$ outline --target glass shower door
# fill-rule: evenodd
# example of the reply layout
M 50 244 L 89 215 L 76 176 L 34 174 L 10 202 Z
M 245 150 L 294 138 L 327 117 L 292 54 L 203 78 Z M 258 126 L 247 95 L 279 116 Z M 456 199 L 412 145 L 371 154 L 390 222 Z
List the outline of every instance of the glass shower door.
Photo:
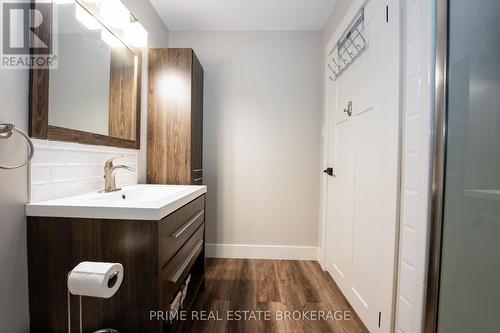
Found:
M 449 32 L 447 98 L 447 131 L 443 227 L 437 328 L 439 333 L 496 333 L 500 332 L 500 0 L 449 0 L 448 33 Z

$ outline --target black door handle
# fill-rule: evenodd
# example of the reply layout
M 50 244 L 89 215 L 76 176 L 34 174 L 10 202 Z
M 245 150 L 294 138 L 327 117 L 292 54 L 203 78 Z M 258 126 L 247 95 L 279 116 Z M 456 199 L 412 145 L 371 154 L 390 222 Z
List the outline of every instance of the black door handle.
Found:
M 333 176 L 333 168 L 329 167 L 330 168 L 325 169 L 323 172 L 330 176 Z

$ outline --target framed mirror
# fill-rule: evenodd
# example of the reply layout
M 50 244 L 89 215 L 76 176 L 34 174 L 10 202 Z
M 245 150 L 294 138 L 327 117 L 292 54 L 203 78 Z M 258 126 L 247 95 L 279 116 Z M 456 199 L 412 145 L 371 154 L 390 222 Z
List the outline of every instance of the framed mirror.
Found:
M 96 1 L 63 1 L 53 1 L 48 7 L 46 2 L 38 6 L 35 0 L 35 6 L 42 14 L 44 20 L 50 19 L 51 24 L 41 25 L 36 28 L 35 35 L 51 34 L 50 40 L 57 44 L 56 54 L 57 64 L 48 68 L 36 68 L 30 70 L 30 134 L 33 138 L 140 149 L 141 61 L 140 49 L 131 46 L 123 37 L 122 30 L 105 23 L 99 15 L 103 10 Z M 125 11 L 125 20 L 130 14 L 129 24 L 134 19 L 119 0 Z M 113 18 L 119 17 L 116 10 L 112 8 Z

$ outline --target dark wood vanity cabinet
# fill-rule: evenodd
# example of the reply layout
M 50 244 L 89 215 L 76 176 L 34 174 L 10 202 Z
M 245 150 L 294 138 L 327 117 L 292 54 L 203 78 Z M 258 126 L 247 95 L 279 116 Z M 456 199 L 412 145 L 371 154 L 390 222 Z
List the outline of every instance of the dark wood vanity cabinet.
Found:
M 165 48 L 151 48 L 149 52 L 149 64 L 148 115 L 148 129 L 147 174 L 148 183 L 157 184 L 166 184 L 201 185 L 203 180 L 202 161 L 203 129 L 203 84 L 204 74 L 203 69 L 196 55 L 192 49 Z
M 31 332 L 68 332 L 67 285 L 67 274 L 81 261 L 119 262 L 124 266 L 123 282 L 116 294 L 108 299 L 82 297 L 82 320 L 84 332 L 92 332 L 105 328 L 117 329 L 120 333 L 155 332 L 170 332 L 178 326 L 169 326 L 166 321 L 150 318 L 151 311 L 168 311 L 169 305 L 190 274 L 190 280 L 183 310 L 188 310 L 192 304 L 198 291 L 203 287 L 205 266 L 204 240 L 205 220 L 205 195 L 202 195 L 159 221 L 133 220 L 86 219 L 76 218 L 28 217 L 28 253 L 30 318 Z M 79 296 L 71 296 L 71 322 L 72 332 L 79 332 Z

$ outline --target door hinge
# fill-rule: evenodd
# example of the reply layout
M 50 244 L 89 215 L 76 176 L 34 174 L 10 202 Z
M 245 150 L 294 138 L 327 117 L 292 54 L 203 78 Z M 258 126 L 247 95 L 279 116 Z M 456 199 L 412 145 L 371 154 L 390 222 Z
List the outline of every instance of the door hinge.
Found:
M 386 14 L 386 23 L 390 22 L 389 21 L 389 7 L 390 6 L 386 5 L 385 16 Z
M 380 329 L 381 325 L 381 312 L 378 312 L 378 326 Z

